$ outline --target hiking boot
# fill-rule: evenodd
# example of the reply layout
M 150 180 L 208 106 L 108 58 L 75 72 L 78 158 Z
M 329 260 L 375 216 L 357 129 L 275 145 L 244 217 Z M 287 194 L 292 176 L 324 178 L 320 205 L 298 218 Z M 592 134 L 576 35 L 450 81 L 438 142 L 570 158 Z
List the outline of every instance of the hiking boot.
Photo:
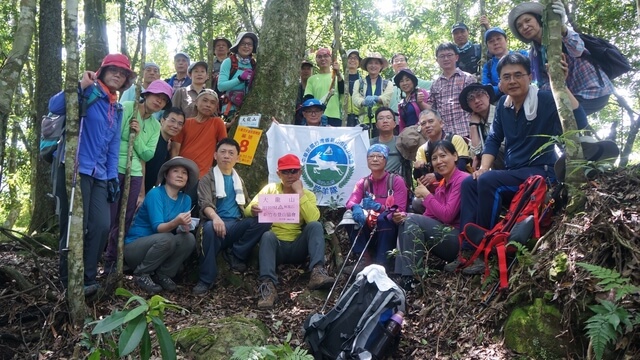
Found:
M 199 281 L 196 286 L 192 289 L 192 294 L 194 295 L 198 295 L 198 296 L 207 294 L 212 287 L 213 286 L 211 286 L 200 281 Z
M 85 297 L 89 297 L 96 294 L 98 291 L 100 287 L 100 285 L 96 283 L 95 284 L 87 285 L 84 286 L 84 293 Z
M 144 274 L 144 275 L 135 276 L 135 283 L 143 290 L 152 295 L 157 293 L 163 290 L 163 288 L 159 285 L 154 282 L 148 274 Z
M 476 259 L 472 264 L 467 267 L 463 268 L 461 272 L 465 275 L 472 275 L 483 274 L 485 270 L 485 264 L 483 260 L 479 258 L 476 258 Z
M 447 264 L 443 267 L 443 270 L 446 272 L 455 272 L 461 264 L 461 262 L 458 257 L 455 260 Z
M 267 280 L 261 283 L 258 289 L 259 295 L 260 293 L 260 298 L 257 305 L 259 309 L 263 310 L 272 309 L 277 299 L 277 293 L 274 282 Z
M 243 273 L 247 270 L 247 267 L 245 263 L 234 254 L 233 253 L 232 249 L 228 249 L 224 251 L 223 252 L 223 257 L 227 262 L 232 270 L 233 271 Z
M 156 284 L 159 285 L 165 290 L 172 292 L 176 290 L 177 286 L 173 280 L 168 276 L 163 274 L 157 274 L 156 279 Z
M 334 278 L 329 276 L 326 271 L 322 265 L 317 265 L 312 269 L 310 280 L 308 284 L 309 289 L 312 290 L 323 289 L 331 287 L 335 280 Z
M 364 262 L 365 261 L 361 261 L 356 267 L 355 264 L 345 266 L 342 271 L 342 274 L 346 274 L 348 275 L 355 272 L 356 274 L 360 272 L 367 266 Z

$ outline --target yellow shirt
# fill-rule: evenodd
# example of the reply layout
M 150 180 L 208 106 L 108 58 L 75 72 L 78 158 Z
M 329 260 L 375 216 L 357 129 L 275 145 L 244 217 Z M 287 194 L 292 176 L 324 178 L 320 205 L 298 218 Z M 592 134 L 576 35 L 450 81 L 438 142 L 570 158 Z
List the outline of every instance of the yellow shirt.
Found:
M 298 224 L 288 223 L 273 223 L 271 229 L 279 240 L 286 241 L 293 241 L 301 234 L 303 225 L 310 222 L 319 220 L 320 214 L 319 210 L 316 204 L 316 198 L 314 193 L 304 188 L 304 193 L 300 199 L 300 221 Z M 258 204 L 258 195 L 263 194 L 283 194 L 282 183 L 272 183 L 265 186 L 252 200 L 245 208 L 244 213 L 246 218 L 252 216 L 251 210 L 252 206 Z
M 451 141 L 454 146 L 459 157 L 465 158 L 469 158 L 469 147 L 465 141 L 461 136 L 457 135 L 453 135 Z M 419 148 L 417 152 L 415 161 L 421 161 L 425 163 L 430 163 L 430 158 L 428 162 L 426 154 L 429 142 L 428 140 L 426 143 Z

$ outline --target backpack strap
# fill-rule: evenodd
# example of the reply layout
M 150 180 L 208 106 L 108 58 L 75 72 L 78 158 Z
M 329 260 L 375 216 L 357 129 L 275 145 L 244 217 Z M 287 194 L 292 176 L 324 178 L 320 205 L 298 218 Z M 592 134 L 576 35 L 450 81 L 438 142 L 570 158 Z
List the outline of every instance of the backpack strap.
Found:
M 231 67 L 229 75 L 229 79 L 232 79 L 237 71 L 238 69 L 238 62 L 237 55 L 232 53 L 230 57 L 231 61 Z M 252 65 L 253 67 L 253 62 Z

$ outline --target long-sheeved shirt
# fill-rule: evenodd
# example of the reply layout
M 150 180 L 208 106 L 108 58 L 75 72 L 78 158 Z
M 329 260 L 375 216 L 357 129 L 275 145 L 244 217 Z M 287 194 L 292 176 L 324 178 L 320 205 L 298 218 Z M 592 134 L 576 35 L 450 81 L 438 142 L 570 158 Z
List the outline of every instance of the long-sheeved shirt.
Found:
M 300 198 L 300 222 L 296 224 L 292 223 L 273 223 L 271 230 L 279 240 L 286 241 L 294 241 L 302 232 L 302 227 L 309 222 L 318 221 L 320 214 L 319 210 L 316 204 L 316 197 L 313 192 L 312 192 L 304 188 L 304 193 Z M 283 194 L 282 183 L 270 183 L 260 190 L 260 191 L 245 208 L 244 213 L 245 217 L 252 217 L 251 209 L 253 206 L 258 204 L 258 198 L 260 194 Z
M 382 211 L 388 205 L 386 203 L 389 195 L 389 190 L 393 190 L 393 203 L 388 206 L 397 205 L 400 211 L 406 211 L 407 207 L 407 187 L 404 180 L 400 175 L 394 176 L 393 180 L 392 189 L 388 189 L 388 177 L 392 175 L 385 171 L 384 175 L 381 179 L 374 180 L 371 174 L 366 177 L 359 180 L 356 184 L 353 191 L 346 204 L 346 208 L 350 209 L 355 205 L 360 204 L 365 196 L 365 193 L 370 193 L 373 189 L 374 200 L 383 206 Z M 365 178 L 372 187 L 365 189 Z
M 143 176 L 141 161 L 147 162 L 153 158 L 160 134 L 160 123 L 151 116 L 145 119 L 141 119 L 140 114 L 135 109 L 137 102 L 131 101 L 123 103 L 123 119 L 121 129 L 118 169 L 119 173 L 124 174 L 126 169 L 128 146 L 130 131 L 130 123 L 133 116 L 135 115 L 139 125 L 140 131 L 136 136 L 133 143 L 133 155 L 131 165 L 131 176 L 135 176 L 139 177 Z
M 535 166 L 545 166 L 553 167 L 557 158 L 553 145 L 548 147 L 536 154 L 550 140 L 549 136 L 561 135 L 563 131 L 552 93 L 548 91 L 538 91 L 538 105 L 536 118 L 530 121 L 526 119 L 523 106 L 517 114 L 514 107 L 505 107 L 504 103 L 507 97 L 503 96 L 496 107 L 496 113 L 494 121 L 484 146 L 483 154 L 490 154 L 497 157 L 501 142 L 505 140 L 505 168 L 509 170 Z M 580 128 L 587 124 L 585 111 L 580 106 L 573 111 L 577 124 L 584 124 Z
M 352 97 L 353 105 L 362 109 L 366 108 L 363 104 L 367 93 L 369 76 L 360 79 L 355 82 Z M 383 106 L 389 106 L 393 92 L 393 84 L 391 81 L 382 79 L 382 88 L 379 92 L 379 96 L 381 103 L 376 103 L 372 108 L 371 114 L 374 114 L 378 107 Z M 369 120 L 371 120 L 371 124 L 375 125 L 375 119 L 370 119 L 368 117 L 368 111 L 364 111 L 360 116 L 360 123 L 365 124 L 369 124 Z M 375 95 L 377 91 L 376 86 L 376 81 L 371 81 L 371 95 Z
M 444 122 L 444 130 L 465 137 L 469 137 L 469 126 L 468 126 L 470 114 L 462 109 L 459 103 L 459 94 L 466 86 L 476 82 L 476 80 L 474 76 L 457 68 L 451 77 L 448 78 L 441 74 L 432 85 L 430 89 L 430 95 L 427 101 L 431 108 L 439 112 Z
M 116 95 L 109 92 L 105 85 L 99 81 L 82 90 L 79 89 L 79 94 L 83 99 L 78 101 L 87 101 L 96 97 L 101 98 L 96 100 L 87 108 L 86 115 L 82 122 L 81 136 L 79 134 L 78 167 L 79 173 L 93 177 L 99 180 L 115 179 L 118 175 L 118 155 L 120 143 L 120 132 L 122 120 L 122 105 L 118 103 Z M 62 91 L 50 98 L 49 105 L 49 111 L 54 114 L 66 114 L 66 108 L 64 92 Z
M 442 185 L 438 186 L 433 194 L 427 195 L 423 201 L 425 208 L 424 216 L 430 217 L 454 228 L 458 228 L 460 220 L 461 190 L 461 186 L 462 182 L 469 174 L 456 168 L 448 181 L 444 180 Z

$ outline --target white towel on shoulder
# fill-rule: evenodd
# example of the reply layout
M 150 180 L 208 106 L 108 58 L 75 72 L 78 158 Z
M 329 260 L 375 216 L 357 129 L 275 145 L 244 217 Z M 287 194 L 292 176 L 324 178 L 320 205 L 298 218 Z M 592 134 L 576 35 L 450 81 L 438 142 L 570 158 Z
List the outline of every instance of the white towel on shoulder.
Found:
M 246 204 L 246 200 L 245 198 L 241 180 L 234 168 L 232 174 L 233 185 L 235 193 L 235 199 L 237 204 L 242 206 Z M 213 170 L 215 186 L 216 196 L 218 198 L 223 198 L 227 196 L 225 190 L 224 177 L 218 166 L 215 166 Z
M 531 84 L 523 105 L 523 108 L 525 112 L 525 116 L 528 121 L 532 121 L 537 117 L 538 99 L 537 95 L 538 89 L 535 84 Z M 504 105 L 506 108 L 514 106 L 513 100 L 510 95 L 505 100 Z

